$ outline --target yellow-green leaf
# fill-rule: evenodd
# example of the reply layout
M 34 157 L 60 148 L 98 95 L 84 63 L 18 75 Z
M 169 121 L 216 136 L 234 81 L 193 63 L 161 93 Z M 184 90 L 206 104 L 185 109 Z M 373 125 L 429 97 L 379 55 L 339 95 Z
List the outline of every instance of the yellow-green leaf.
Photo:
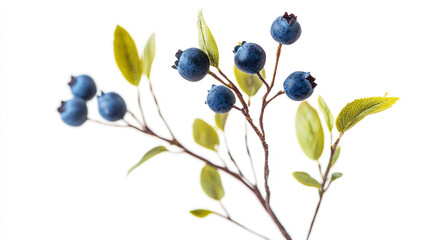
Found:
M 333 127 L 334 123 L 334 118 L 332 112 L 331 112 L 323 98 L 320 95 L 318 98 L 318 103 L 320 110 L 321 110 L 325 120 L 326 124 L 327 125 L 330 132 L 332 132 Z
M 202 209 L 198 209 L 190 211 L 191 214 L 197 217 L 202 218 L 203 218 L 213 213 L 216 214 L 216 213 L 210 210 Z
M 331 164 L 331 168 L 334 166 L 336 162 L 339 157 L 341 151 L 341 147 L 337 147 L 334 153 L 333 159 Z
M 323 151 L 324 145 L 324 135 L 320 120 L 316 110 L 312 107 L 305 101 L 303 101 L 298 108 L 295 121 L 296 125 L 296 132 L 299 143 L 304 152 L 310 159 L 314 160 L 318 160 L 321 155 Z
M 217 170 L 217 169 L 209 165 L 207 165 L 202 169 L 201 174 L 201 180 L 200 178 L 201 185 L 205 193 L 211 198 L 217 200 L 221 200 L 224 196 L 225 195 L 221 180 L 220 175 Z
M 305 172 L 294 172 L 293 175 L 296 180 L 302 184 L 306 186 L 319 188 L 321 185 L 321 184 L 307 173 Z
M 145 162 L 146 161 L 158 154 L 163 152 L 168 151 L 164 146 L 157 146 L 146 153 L 139 162 L 130 169 L 127 174 L 128 175 L 135 169 Z
M 343 133 L 353 127 L 357 123 L 367 116 L 371 114 L 377 113 L 387 109 L 391 107 L 399 98 L 397 97 L 372 97 L 368 98 L 364 98 L 355 100 L 352 102 L 347 104 L 341 111 L 337 118 L 336 122 L 336 126 L 339 132 Z
M 216 113 L 215 116 L 215 120 L 217 127 L 223 131 L 224 131 L 225 126 L 228 116 L 229 112 L 221 114 Z
M 155 33 L 153 33 L 148 40 L 145 46 L 144 51 L 142 55 L 140 60 L 142 65 L 142 73 L 146 74 L 146 75 L 148 79 L 150 78 L 151 68 L 155 55 L 156 44 L 155 43 Z
M 330 182 L 332 182 L 339 178 L 343 176 L 343 174 L 338 172 L 333 172 L 335 173 L 332 173 Z
M 198 28 L 199 46 L 204 52 L 206 52 L 209 58 L 210 64 L 211 65 L 217 68 L 219 65 L 219 53 L 217 45 L 213 36 L 203 17 L 202 10 L 200 10 L 198 14 L 198 19 L 197 24 Z
M 234 65 L 234 71 L 235 77 L 240 88 L 250 97 L 254 96 L 258 91 L 261 87 L 263 83 L 262 82 L 256 74 L 248 74 L 241 71 Z M 260 71 L 261 76 L 265 79 L 265 69 L 262 69 L 261 73 Z
M 217 133 L 214 128 L 203 120 L 201 119 L 196 119 L 193 124 L 193 137 L 195 142 L 200 145 L 211 150 L 216 151 L 219 144 L 219 138 Z
M 114 53 L 116 62 L 125 79 L 133 85 L 138 86 L 141 78 L 142 72 L 142 68 L 136 46 L 134 41 L 130 35 L 125 29 L 118 25 L 116 28 L 114 35 Z

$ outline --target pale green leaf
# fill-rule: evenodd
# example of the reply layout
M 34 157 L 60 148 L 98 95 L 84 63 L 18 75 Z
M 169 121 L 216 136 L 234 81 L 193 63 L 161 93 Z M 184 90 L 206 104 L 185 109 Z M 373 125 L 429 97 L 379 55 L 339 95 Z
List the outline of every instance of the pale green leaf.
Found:
M 150 78 L 151 68 L 155 55 L 156 44 L 155 43 L 155 33 L 153 33 L 148 40 L 145 46 L 144 51 L 141 57 L 142 71 L 142 73 L 146 74 L 146 75 L 148 79 Z
M 334 166 L 336 162 L 339 157 L 341 151 L 341 147 L 337 147 L 334 153 L 333 158 L 331 165 L 332 168 Z
M 314 160 L 318 160 L 321 155 L 323 151 L 324 145 L 324 135 L 320 120 L 316 110 L 312 107 L 304 100 L 300 105 L 297 111 L 295 122 L 296 126 L 296 132 L 299 143 L 304 152 L 310 159 Z
M 332 173 L 330 182 L 332 182 L 339 178 L 343 176 L 343 174 L 338 172 L 333 172 L 335 173 Z
M 215 116 L 215 120 L 217 127 L 223 131 L 224 131 L 225 126 L 228 116 L 229 112 L 221 114 L 216 113 Z
M 211 65 L 217 68 L 219 65 L 219 53 L 217 45 L 213 36 L 203 17 L 202 10 L 200 10 L 198 14 L 198 19 L 197 24 L 198 28 L 199 46 L 204 52 L 206 52 L 209 58 L 210 64 Z
M 142 68 L 136 46 L 134 41 L 130 35 L 125 29 L 118 25 L 115 31 L 114 36 L 114 53 L 116 62 L 125 79 L 133 85 L 138 86 L 141 78 L 142 72 Z
M 332 112 L 331 112 L 323 98 L 320 95 L 318 98 L 318 103 L 320 110 L 321 110 L 325 120 L 326 124 L 327 125 L 330 132 L 332 132 L 333 127 L 334 123 L 334 118 Z
M 216 214 L 216 213 L 210 210 L 202 209 L 198 209 L 190 211 L 191 214 L 197 217 L 202 218 L 203 218 L 209 215 L 210 214 Z
M 146 153 L 139 162 L 130 169 L 127 174 L 128 175 L 135 169 L 145 162 L 146 161 L 160 153 L 167 151 L 169 151 L 163 146 L 157 146 Z
M 250 97 L 254 96 L 256 94 L 263 84 L 261 80 L 256 74 L 248 74 L 241 71 L 234 65 L 234 72 L 236 80 L 240 88 Z M 261 76 L 265 79 L 265 69 L 261 69 L 263 70 L 260 72 Z
M 196 119 L 193 124 L 193 137 L 195 142 L 200 145 L 211 150 L 216 151 L 219 144 L 219 138 L 217 133 L 214 128 L 203 120 L 201 119 Z
M 372 97 L 368 98 L 364 98 L 355 100 L 352 102 L 347 104 L 341 111 L 337 118 L 336 122 L 336 126 L 339 132 L 343 133 L 353 127 L 357 123 L 367 116 L 371 114 L 377 113 L 387 109 L 391 107 L 399 98 L 397 97 Z
M 321 184 L 307 173 L 305 172 L 294 172 L 293 175 L 296 180 L 302 184 L 306 186 L 319 188 L 321 185 Z
M 201 180 L 200 178 L 201 185 L 204 191 L 209 197 L 214 199 L 217 200 L 221 200 L 224 196 L 225 195 L 221 180 L 220 175 L 217 170 L 217 169 L 209 165 L 207 165 L 202 169 L 201 174 Z

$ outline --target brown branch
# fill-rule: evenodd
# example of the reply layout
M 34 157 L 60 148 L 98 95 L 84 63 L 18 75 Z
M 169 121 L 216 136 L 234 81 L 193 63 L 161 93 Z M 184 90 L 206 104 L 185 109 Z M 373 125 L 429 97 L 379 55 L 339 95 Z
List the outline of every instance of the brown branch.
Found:
M 263 77 L 262 77 L 260 73 L 259 72 L 257 73 L 256 74 L 266 87 L 268 90 L 270 87 Z

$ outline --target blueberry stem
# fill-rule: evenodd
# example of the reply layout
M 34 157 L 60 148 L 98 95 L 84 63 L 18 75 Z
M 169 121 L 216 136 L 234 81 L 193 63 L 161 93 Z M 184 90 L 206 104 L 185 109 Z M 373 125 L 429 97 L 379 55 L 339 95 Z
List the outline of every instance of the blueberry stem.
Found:
M 104 122 L 97 120 L 89 118 L 87 118 L 87 121 L 93 122 L 99 124 L 107 126 L 118 127 L 130 127 L 127 125 L 121 125 L 115 124 Z
M 136 122 L 138 122 L 141 126 L 142 127 L 143 127 L 143 123 L 135 116 L 135 114 L 128 110 L 127 109 L 127 113 L 129 113 L 133 118 L 134 120 L 135 118 Z
M 235 166 L 239 174 L 248 182 L 250 182 L 243 174 L 240 168 L 232 155 L 227 139 L 225 132 L 226 131 L 223 131 L 224 143 L 227 150 L 228 155 Z
M 257 73 L 256 74 L 266 87 L 268 90 L 270 87 L 263 77 L 262 77 L 260 73 L 259 72 Z
M 137 85 L 137 96 L 138 104 L 142 119 L 143 127 L 146 127 L 147 126 L 143 110 L 141 102 L 141 96 L 139 87 Z
M 269 240 L 270 240 L 270 239 L 264 236 L 263 235 L 252 230 L 239 223 L 233 219 L 231 217 L 222 215 L 217 213 L 214 214 L 219 215 L 217 216 L 221 217 L 233 223 L 249 232 L 262 238 L 262 239 Z
M 246 149 L 250 162 L 252 170 L 254 177 L 255 182 L 255 186 L 256 188 L 258 184 L 257 180 L 257 177 L 254 165 L 252 156 L 250 152 L 248 141 L 248 125 L 246 121 L 245 122 L 245 136 L 244 134 L 245 139 L 245 143 Z M 249 102 L 250 104 L 250 100 L 249 98 Z

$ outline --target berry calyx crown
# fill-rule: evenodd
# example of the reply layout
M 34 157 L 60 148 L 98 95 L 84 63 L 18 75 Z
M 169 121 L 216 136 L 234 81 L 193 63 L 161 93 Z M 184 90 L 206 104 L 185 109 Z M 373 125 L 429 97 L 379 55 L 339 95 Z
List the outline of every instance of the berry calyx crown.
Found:
M 291 13 L 290 16 L 286 11 L 282 18 L 283 18 L 288 22 L 286 23 L 290 24 L 297 21 L 297 16 Z

